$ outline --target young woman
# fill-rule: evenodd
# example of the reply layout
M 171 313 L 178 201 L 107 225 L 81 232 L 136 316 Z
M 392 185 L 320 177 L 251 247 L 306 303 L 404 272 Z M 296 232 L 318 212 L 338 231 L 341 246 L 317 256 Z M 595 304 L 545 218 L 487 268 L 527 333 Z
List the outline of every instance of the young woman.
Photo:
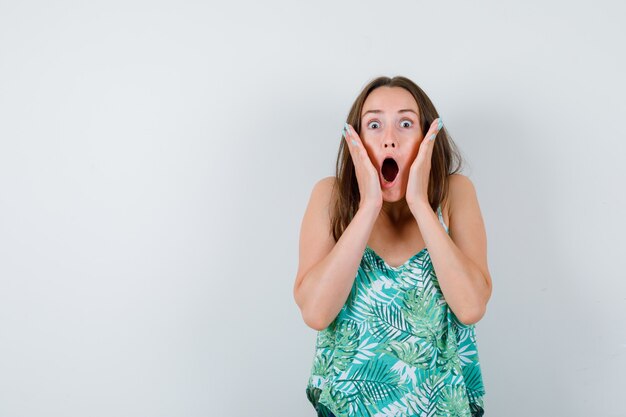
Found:
M 352 105 L 342 137 L 336 167 L 336 176 L 322 179 L 314 187 L 301 225 L 299 265 L 294 287 L 294 297 L 306 325 L 318 331 L 311 374 L 305 391 L 319 416 L 482 416 L 484 389 L 478 355 L 474 324 L 484 316 L 492 287 L 486 255 L 486 234 L 475 190 L 469 178 L 458 173 L 461 160 L 432 102 L 422 90 L 408 78 L 377 77 L 365 87 Z M 453 156 L 458 164 L 452 169 Z

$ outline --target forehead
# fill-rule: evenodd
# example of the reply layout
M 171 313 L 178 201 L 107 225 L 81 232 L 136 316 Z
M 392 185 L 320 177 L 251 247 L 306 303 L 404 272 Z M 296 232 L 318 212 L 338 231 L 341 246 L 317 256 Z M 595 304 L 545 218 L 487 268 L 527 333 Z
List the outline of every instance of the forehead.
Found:
M 361 114 L 362 115 L 369 110 L 381 110 L 387 112 L 396 112 L 401 109 L 412 109 L 416 112 L 419 113 L 417 104 L 411 93 L 401 87 L 379 87 L 372 91 L 365 100 Z

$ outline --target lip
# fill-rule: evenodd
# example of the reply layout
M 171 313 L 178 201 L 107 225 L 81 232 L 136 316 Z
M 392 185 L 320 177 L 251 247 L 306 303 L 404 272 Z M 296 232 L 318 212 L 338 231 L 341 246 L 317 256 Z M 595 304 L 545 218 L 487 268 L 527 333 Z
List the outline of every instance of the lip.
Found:
M 400 175 L 399 171 L 398 173 L 393 181 L 389 183 L 385 182 L 385 181 L 383 178 L 382 173 L 379 173 L 380 184 L 382 189 L 388 189 L 393 187 L 397 183 L 400 176 Z
M 389 189 L 396 185 L 399 179 L 400 175 L 400 164 L 396 155 L 391 154 L 387 154 L 382 157 L 380 164 L 379 174 L 379 178 L 380 184 L 382 189 Z M 382 172 L 382 164 L 386 158 L 391 158 L 395 161 L 398 166 L 398 172 L 396 176 L 393 181 L 388 183 L 384 180 Z

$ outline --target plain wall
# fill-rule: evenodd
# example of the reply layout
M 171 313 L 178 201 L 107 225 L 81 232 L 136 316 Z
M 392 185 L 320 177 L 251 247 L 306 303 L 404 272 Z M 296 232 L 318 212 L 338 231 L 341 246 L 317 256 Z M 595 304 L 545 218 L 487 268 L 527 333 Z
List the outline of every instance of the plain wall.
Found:
M 624 372 L 626 368 L 625 143 L 625 6 L 619 1 L 429 2 L 421 1 L 267 2 L 133 1 L 0 1 L 0 416 L 173 416 L 315 416 L 304 392 L 313 358 L 316 332 L 305 325 L 291 293 L 297 270 L 300 223 L 314 183 L 333 173 L 342 127 L 353 100 L 368 81 L 379 75 L 405 75 L 429 94 L 468 164 L 464 173 L 474 182 L 486 227 L 493 292 L 485 317 L 475 326 L 486 393 L 486 416 L 626 416 Z

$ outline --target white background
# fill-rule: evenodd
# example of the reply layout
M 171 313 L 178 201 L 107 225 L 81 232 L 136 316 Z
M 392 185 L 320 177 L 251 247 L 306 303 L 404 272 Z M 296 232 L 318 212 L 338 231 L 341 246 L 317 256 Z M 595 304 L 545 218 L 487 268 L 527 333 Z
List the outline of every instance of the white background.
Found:
M 299 226 L 314 182 L 333 173 L 342 126 L 353 100 L 364 85 L 377 75 L 407 75 L 428 93 L 469 165 L 465 171 L 476 187 L 486 227 L 493 294 L 485 317 L 476 325 L 488 416 L 626 416 L 624 373 L 626 369 L 625 142 L 625 7 L 618 1 L 429 2 L 421 1 L 280 2 L 120 1 L 62 2 L 0 1 L 0 416 L 315 416 L 304 392 L 314 352 L 315 331 L 305 326 L 291 293 L 298 265 Z

